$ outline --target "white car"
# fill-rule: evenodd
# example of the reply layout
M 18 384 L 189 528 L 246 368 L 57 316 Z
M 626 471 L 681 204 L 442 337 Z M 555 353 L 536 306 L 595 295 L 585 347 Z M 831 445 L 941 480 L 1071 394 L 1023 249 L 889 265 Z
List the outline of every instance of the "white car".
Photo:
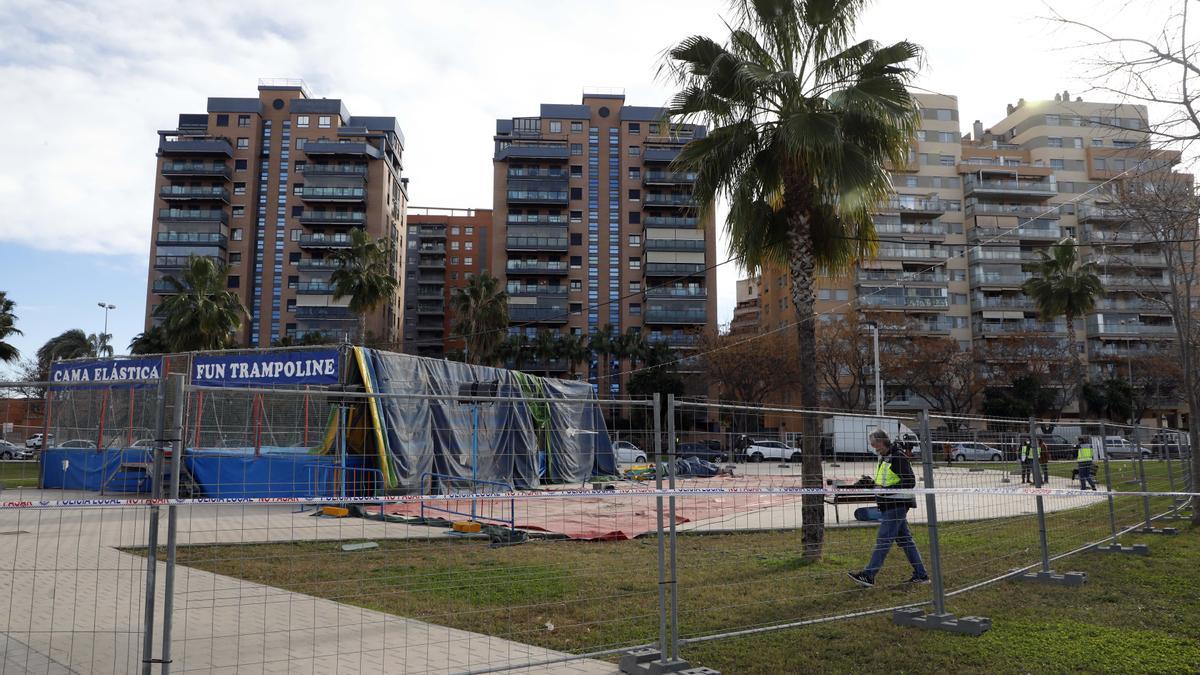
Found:
M 33 458 L 33 454 L 32 450 L 20 447 L 6 440 L 0 440 L 0 460 L 24 460 Z
M 72 439 L 65 442 L 54 447 L 60 448 L 83 449 L 94 449 L 97 447 L 94 441 L 83 439 Z
M 25 444 L 26 448 L 33 449 L 39 449 L 42 447 L 43 433 L 37 433 L 26 439 Z M 55 438 L 53 434 L 49 434 L 49 438 L 50 444 L 53 445 Z
M 1148 459 L 1153 455 L 1149 448 L 1139 446 L 1120 436 L 1106 436 L 1103 440 L 1103 450 L 1110 459 L 1132 459 L 1140 455 L 1144 459 Z M 1099 438 L 1094 438 L 1092 447 L 1095 456 L 1099 457 Z
M 781 441 L 769 440 L 756 440 L 744 451 L 749 462 L 760 462 L 768 459 L 792 462 L 799 462 L 801 458 L 801 449 L 789 445 Z
M 615 458 L 618 463 L 633 464 L 645 463 L 647 460 L 645 453 L 631 442 L 625 441 L 617 441 L 612 444 L 612 448 Z
M 959 442 L 951 445 L 948 449 L 948 459 L 952 461 L 990 461 L 999 462 L 1003 460 L 1003 453 L 998 449 L 982 443 L 972 442 Z

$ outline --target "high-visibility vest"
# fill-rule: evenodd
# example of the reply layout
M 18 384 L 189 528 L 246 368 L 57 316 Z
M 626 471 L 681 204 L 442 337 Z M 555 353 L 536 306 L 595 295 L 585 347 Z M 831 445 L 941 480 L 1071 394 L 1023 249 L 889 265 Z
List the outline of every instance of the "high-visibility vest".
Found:
M 890 460 L 884 459 L 878 463 L 875 474 L 874 481 L 878 487 L 889 487 L 897 485 L 901 482 L 900 476 L 892 469 Z
M 1037 459 L 1039 456 L 1039 450 L 1038 446 L 1027 443 L 1023 443 L 1021 447 L 1021 456 L 1022 460 L 1033 459 Z
M 1082 462 L 1089 462 L 1093 461 L 1094 454 L 1093 449 L 1090 445 L 1082 445 L 1077 452 L 1077 461 Z

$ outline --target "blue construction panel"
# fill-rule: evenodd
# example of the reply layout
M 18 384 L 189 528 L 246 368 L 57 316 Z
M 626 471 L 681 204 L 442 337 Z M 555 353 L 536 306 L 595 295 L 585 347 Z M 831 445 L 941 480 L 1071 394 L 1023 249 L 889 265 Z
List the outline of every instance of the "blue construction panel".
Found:
M 41 485 L 46 488 L 99 491 L 107 478 L 113 475 L 122 462 L 150 462 L 150 453 L 144 449 L 121 449 L 109 448 L 99 451 L 95 449 L 50 448 L 41 454 Z M 116 493 L 150 491 L 150 482 L 143 477 L 133 473 L 124 473 L 113 477 L 104 490 Z
M 301 449 L 296 452 L 282 452 L 277 448 L 256 457 L 253 453 L 227 449 L 190 451 L 184 455 L 185 465 L 201 489 L 204 498 L 292 497 L 314 496 L 316 466 L 335 466 L 338 460 L 332 456 L 312 455 Z M 364 467 L 364 457 L 348 456 L 347 467 Z

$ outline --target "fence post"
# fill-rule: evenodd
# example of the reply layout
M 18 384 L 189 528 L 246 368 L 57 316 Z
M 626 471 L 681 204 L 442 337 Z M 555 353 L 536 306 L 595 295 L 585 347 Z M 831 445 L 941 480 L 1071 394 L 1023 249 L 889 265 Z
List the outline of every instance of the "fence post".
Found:
M 1171 447 L 1170 436 L 1164 431 L 1160 431 L 1158 435 L 1160 440 L 1159 446 L 1162 450 L 1162 455 L 1166 465 L 1169 490 L 1172 493 L 1176 492 L 1176 481 L 1171 459 Z M 1184 519 L 1178 512 L 1180 501 L 1177 497 L 1172 496 L 1171 501 L 1171 508 L 1169 514 L 1164 516 L 1161 520 L 1168 521 L 1178 521 Z
M 1107 498 L 1112 542 L 1106 545 L 1097 545 L 1092 549 L 1098 552 L 1117 553 L 1128 553 L 1142 555 L 1149 555 L 1149 550 L 1147 544 L 1134 544 L 1130 546 L 1124 546 L 1118 542 L 1118 530 L 1116 521 L 1113 482 L 1108 454 L 1105 444 L 1105 439 L 1107 435 L 1106 423 L 1101 423 L 1101 435 L 1098 449 L 1102 458 L 1108 495 Z
M 1050 567 L 1048 539 L 1045 515 L 1044 498 L 1040 492 L 1049 476 L 1043 476 L 1041 467 L 1039 451 L 1032 467 L 1034 482 L 1038 493 L 1035 498 L 1039 532 L 1039 545 L 1041 557 L 1041 570 L 1029 572 L 1020 575 L 1016 579 L 1066 586 L 1081 586 L 1087 581 L 1087 575 L 1083 572 L 1068 572 L 1061 574 L 1055 573 Z M 1029 417 L 1029 433 L 1031 441 L 1035 448 L 1039 448 L 1036 430 L 1036 418 Z
M 929 569 L 931 573 L 933 613 L 925 614 L 920 607 L 896 610 L 893 615 L 893 622 L 897 625 L 941 630 L 978 636 L 990 629 L 991 619 L 983 617 L 964 617 L 960 619 L 946 612 L 944 582 L 941 565 L 940 546 L 937 524 L 936 493 L 925 492 L 926 517 L 930 554 Z M 920 413 L 920 430 L 921 456 L 924 486 L 927 491 L 934 488 L 933 454 L 928 409 Z
M 1142 493 L 1144 524 L 1138 531 L 1144 534 L 1173 535 L 1178 534 L 1178 529 L 1169 527 L 1163 528 L 1156 528 L 1153 523 L 1154 518 L 1151 512 L 1151 507 L 1143 454 L 1143 449 L 1141 445 L 1141 425 L 1135 425 L 1133 429 L 1133 451 L 1136 456 L 1139 486 Z
M 143 675 L 151 675 L 153 664 L 157 662 L 153 657 L 155 605 L 159 507 L 151 505 L 149 517 L 146 564 L 144 609 L 143 622 L 142 666 L 141 671 Z M 166 378 L 160 378 L 158 386 L 155 437 L 152 462 L 152 497 L 161 499 L 162 493 L 163 446 L 166 436 Z
M 668 633 L 667 568 L 667 529 L 665 523 L 664 500 L 662 495 L 663 483 L 662 402 L 660 394 L 655 393 L 653 399 L 653 437 L 655 462 L 656 510 L 656 525 L 658 576 L 658 603 L 659 623 L 658 646 L 630 650 L 622 655 L 619 665 L 620 671 L 627 674 L 654 674 L 678 672 L 687 668 L 687 664 L 677 665 L 671 658 L 671 650 L 676 646 Z M 672 415 L 668 433 L 673 431 L 674 396 L 668 400 L 668 412 Z M 673 521 L 671 527 L 672 564 L 675 528 Z M 674 498 L 671 496 L 671 516 L 674 517 Z M 673 453 L 673 435 L 667 448 Z
M 173 601 L 176 555 L 177 527 L 177 505 L 169 505 L 168 510 L 168 523 L 166 561 L 164 584 L 164 611 L 161 655 L 162 675 L 169 675 L 172 660 L 171 653 Z M 185 375 L 180 373 L 170 375 L 170 390 L 172 397 L 172 422 L 169 440 L 172 444 L 170 468 L 170 499 L 179 499 L 179 485 L 182 461 L 184 432 L 183 428 L 187 396 L 185 390 Z

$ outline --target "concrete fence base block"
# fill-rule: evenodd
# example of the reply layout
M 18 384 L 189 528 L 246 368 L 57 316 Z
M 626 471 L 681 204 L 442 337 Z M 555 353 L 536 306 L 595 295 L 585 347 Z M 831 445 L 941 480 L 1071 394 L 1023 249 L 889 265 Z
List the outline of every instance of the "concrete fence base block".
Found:
M 1150 551 L 1146 544 L 1135 544 L 1126 546 L 1118 543 L 1103 545 L 1096 545 L 1092 550 L 1096 552 L 1107 553 L 1122 553 L 1140 555 L 1149 555 Z
M 1081 586 L 1087 581 L 1087 575 L 1083 572 L 1068 572 L 1060 574 L 1052 571 L 1040 571 L 1025 573 L 1016 578 L 1019 580 L 1072 587 Z
M 1184 516 L 1177 514 L 1172 514 L 1170 515 L 1165 515 L 1158 519 L 1159 521 L 1172 522 L 1182 521 L 1186 519 Z
M 983 617 L 970 617 L 956 618 L 952 613 L 938 614 L 934 613 L 924 614 L 922 609 L 918 608 L 896 610 L 893 615 L 893 621 L 895 625 L 933 630 L 938 630 L 975 636 L 981 635 L 991 628 L 991 619 Z
M 1178 535 L 1178 529 L 1170 527 L 1165 528 L 1147 527 L 1143 527 L 1135 531 L 1141 534 L 1170 535 Z
M 631 650 L 622 655 L 619 664 L 620 672 L 629 675 L 661 675 L 667 673 L 681 673 L 690 669 L 690 664 L 682 660 L 662 660 L 660 650 L 653 648 L 642 648 Z
M 720 671 L 706 667 L 694 667 L 680 672 L 679 675 L 721 675 Z

